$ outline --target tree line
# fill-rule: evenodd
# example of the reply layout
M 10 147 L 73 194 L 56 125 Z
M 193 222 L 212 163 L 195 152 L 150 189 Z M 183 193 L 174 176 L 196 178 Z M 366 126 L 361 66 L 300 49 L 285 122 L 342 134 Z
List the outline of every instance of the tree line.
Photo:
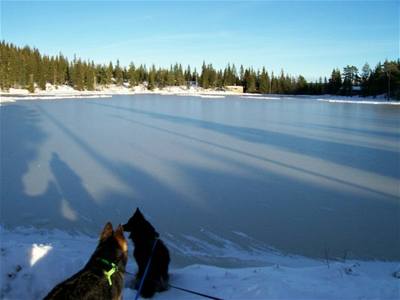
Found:
M 348 95 L 359 94 L 363 96 L 375 96 L 384 94 L 392 98 L 400 99 L 400 60 L 379 62 L 373 69 L 366 63 L 359 72 L 357 67 L 348 65 L 341 71 L 336 67 L 332 72 L 330 78 L 321 78 L 314 82 L 308 82 L 302 74 L 294 78 L 282 70 L 278 75 L 268 71 L 264 68 L 257 70 L 241 66 L 237 69 L 234 64 L 229 64 L 223 69 L 216 69 L 210 64 L 203 63 L 200 72 L 188 66 L 184 68 L 181 64 L 176 63 L 168 68 L 157 68 L 153 65 L 149 67 L 132 63 L 127 67 L 122 67 L 119 62 L 106 64 L 96 64 L 92 61 L 85 61 L 75 57 L 72 61 L 62 55 L 50 56 L 41 54 L 38 49 L 29 47 L 18 47 L 3 40 L 0 44 L 0 89 L 5 90 L 12 88 L 26 88 L 33 93 L 35 86 L 45 90 L 47 82 L 56 85 L 68 85 L 78 90 L 95 90 L 98 85 L 107 86 L 113 84 L 120 85 L 129 84 L 130 88 L 144 83 L 149 90 L 171 86 L 198 85 L 204 88 L 223 89 L 227 86 L 236 85 L 243 86 L 245 92 L 250 93 L 275 94 L 290 94 L 319 95 L 323 94 L 342 95 Z

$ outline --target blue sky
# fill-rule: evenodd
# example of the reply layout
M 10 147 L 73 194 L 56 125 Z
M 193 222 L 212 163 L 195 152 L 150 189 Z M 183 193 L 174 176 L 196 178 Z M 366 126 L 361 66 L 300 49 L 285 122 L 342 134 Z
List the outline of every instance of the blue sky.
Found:
M 226 1 L 214 2 L 197 1 L 163 2 L 109 1 L 54 1 L 50 2 L 30 1 L 1 1 L 1 39 L 22 46 L 27 45 L 36 47 L 43 53 L 52 55 L 61 52 L 72 59 L 74 54 L 85 59 L 91 58 L 98 64 L 119 58 L 122 65 L 127 65 L 131 62 L 166 66 L 177 61 L 184 65 L 201 66 L 202 61 L 211 62 L 217 67 L 223 67 L 229 62 L 257 68 L 264 66 L 278 73 L 282 68 L 293 75 L 302 74 L 311 79 L 329 75 L 334 67 L 341 68 L 350 63 L 360 68 L 367 61 L 373 66 L 379 61 L 399 58 L 399 1 Z

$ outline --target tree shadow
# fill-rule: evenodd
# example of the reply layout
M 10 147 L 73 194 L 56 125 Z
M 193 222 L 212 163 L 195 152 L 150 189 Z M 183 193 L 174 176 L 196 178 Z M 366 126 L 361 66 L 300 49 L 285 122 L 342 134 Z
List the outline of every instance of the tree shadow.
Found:
M 299 167 L 288 164 L 284 162 L 274 160 L 242 150 L 233 148 L 226 145 L 222 145 L 218 143 L 213 142 L 174 131 L 156 126 L 147 124 L 142 122 L 133 120 L 116 115 L 110 115 L 112 117 L 145 127 L 149 128 L 182 138 L 194 141 L 210 146 L 226 151 L 242 155 L 268 163 L 275 165 L 281 168 L 287 168 L 292 170 L 301 172 L 307 175 L 315 176 L 320 178 L 325 179 L 347 186 L 355 188 L 362 190 L 371 192 L 377 195 L 396 199 L 398 198 L 391 194 L 380 191 L 375 190 L 367 186 L 363 186 L 358 184 L 349 182 L 329 175 Z
M 62 228 L 69 231 L 74 230 L 88 234 L 92 233 L 99 228 L 99 224 L 104 223 L 108 220 L 107 212 L 102 209 L 100 204 L 90 195 L 84 186 L 81 179 L 66 162 L 61 159 L 58 154 L 53 152 L 50 161 L 50 169 L 54 177 L 55 184 L 59 193 L 60 201 L 60 207 L 57 209 L 61 211 L 62 218 L 52 223 L 58 228 Z M 48 198 L 48 202 L 52 201 Z
M 42 117 L 47 115 L 41 106 L 31 104 L 27 105 L 22 103 L 1 106 L 1 165 L 0 188 L 1 192 L 0 211 L 2 225 L 7 228 L 24 227 L 33 227 L 49 229 L 60 229 L 70 232 L 91 234 L 98 231 L 98 226 L 110 220 L 117 224 L 124 223 L 138 205 L 151 206 L 163 205 L 164 195 L 175 197 L 175 193 L 146 173 L 119 162 L 113 162 L 102 156 L 89 145 L 78 138 L 64 127 L 60 127 L 79 145 L 100 164 L 114 173 L 123 181 L 128 184 L 146 187 L 146 193 L 142 193 L 140 198 L 136 197 L 131 194 L 116 192 L 107 192 L 104 198 L 111 200 L 95 199 L 84 186 L 81 177 L 56 153 L 52 153 L 49 163 L 52 178 L 50 178 L 46 188 L 42 193 L 33 195 L 26 192 L 23 177 L 28 172 L 30 163 L 38 158 L 39 150 L 42 144 L 48 139 L 48 135 L 41 127 Z M 146 200 L 146 196 L 159 198 L 158 205 Z
M 327 248 L 331 257 L 341 257 L 346 250 L 350 256 L 371 259 L 382 257 L 395 260 L 399 258 L 400 242 L 398 238 L 399 233 L 398 220 L 398 203 L 393 203 L 382 205 L 379 200 L 385 199 L 384 195 L 371 198 L 360 197 L 357 193 L 352 193 L 311 183 L 307 183 L 276 174 L 262 174 L 257 178 L 228 173 L 178 163 L 176 167 L 189 176 L 197 179 L 197 188 L 202 191 L 206 191 L 206 197 L 213 200 L 208 202 L 209 208 L 207 212 L 198 211 L 192 216 L 190 222 L 201 225 L 204 230 L 218 234 L 220 241 L 210 240 L 201 233 L 186 233 L 193 236 L 201 236 L 201 239 L 217 245 L 224 239 L 232 241 L 250 251 L 259 240 L 276 249 L 283 249 L 287 253 L 323 258 Z M 242 232 L 254 240 L 246 245 L 235 236 L 235 231 Z M 256 174 L 260 170 L 246 166 L 249 173 Z M 211 155 L 205 150 L 204 156 Z M 386 221 L 382 223 L 383 215 Z
M 391 139 L 397 141 L 400 139 L 400 133 L 398 132 L 390 132 L 379 130 L 375 130 L 360 128 L 354 128 L 337 126 L 322 124 L 312 124 L 302 123 L 298 123 L 294 125 L 306 128 L 315 129 L 320 129 L 328 131 L 336 131 L 342 133 L 346 133 L 355 134 L 361 136 L 368 136 L 383 137 Z M 289 124 L 285 123 L 284 125 L 292 125 L 293 127 L 293 124 Z
M 181 194 L 175 191 L 151 174 L 147 173 L 124 162 L 110 160 L 110 159 L 103 155 L 92 146 L 69 129 L 42 107 L 38 106 L 38 110 L 45 116 L 59 129 L 86 153 L 90 157 L 100 165 L 111 173 L 127 186 L 131 187 L 129 192 L 123 192 L 112 190 L 104 192 L 100 198 L 95 199 L 85 190 L 79 177 L 65 162 L 61 161 L 57 154 L 53 154 L 51 165 L 52 171 L 60 188 L 60 195 L 68 197 L 71 210 L 77 210 L 78 214 L 84 214 L 89 211 L 92 218 L 93 218 L 92 212 L 101 209 L 97 214 L 101 221 L 94 221 L 84 216 L 83 220 L 87 219 L 83 228 L 90 223 L 95 224 L 103 224 L 107 219 L 119 223 L 125 223 L 127 219 L 131 216 L 137 206 L 139 206 L 146 210 L 153 212 L 152 215 L 155 219 L 165 213 L 164 209 L 169 209 L 171 206 L 171 202 L 178 203 L 183 203 L 186 201 Z M 174 211 L 180 211 L 183 205 L 176 205 Z
M 1 161 L 0 167 L 1 174 L 0 178 L 1 196 L 1 200 L 0 204 L 1 208 L 2 224 L 5 226 L 21 226 L 24 220 L 29 220 L 33 217 L 39 217 L 43 222 L 47 222 L 46 216 L 42 203 L 46 203 L 42 196 L 33 196 L 27 195 L 24 191 L 23 176 L 28 170 L 30 162 L 37 159 L 40 146 L 48 139 L 47 135 L 40 127 L 41 118 L 36 109 L 22 104 L 13 104 L 9 105 L 1 106 L 0 110 L 1 118 L 1 149 L 0 153 Z M 50 184 L 47 188 L 45 195 L 54 199 L 47 208 L 55 211 L 57 200 L 59 197 L 57 190 L 54 184 Z
M 400 161 L 400 153 L 395 151 L 377 149 L 356 145 L 350 145 L 333 141 L 323 141 L 307 137 L 301 137 L 287 133 L 280 133 L 262 129 L 229 125 L 196 119 L 147 111 L 91 101 L 88 101 L 84 104 L 98 105 L 119 110 L 128 111 L 136 114 L 143 115 L 153 118 L 179 124 L 191 126 L 217 132 L 244 141 L 254 143 L 274 146 L 292 153 L 307 155 L 354 168 L 396 178 L 400 178 L 400 168 L 393 168 L 393 163 Z
M 241 231 L 259 241 L 266 241 L 276 248 L 303 255 L 323 258 L 327 249 L 332 257 L 341 257 L 346 250 L 356 257 L 372 258 L 386 256 L 396 260 L 400 242 L 395 238 L 399 233 L 398 229 L 392 230 L 398 211 L 398 197 L 363 186 L 351 183 L 331 176 L 282 163 L 200 138 L 115 115 L 109 116 L 123 120 L 177 137 L 186 139 L 221 150 L 220 154 L 202 147 L 196 147 L 189 143 L 190 150 L 204 157 L 211 157 L 220 162 L 245 170 L 250 174 L 259 174 L 250 178 L 242 175 L 227 173 L 173 161 L 174 168 L 188 177 L 195 179 L 197 190 L 205 192 L 200 196 L 211 200 L 207 202 L 208 210 L 187 210 L 180 220 L 181 224 L 185 224 L 185 228 L 178 231 L 182 234 L 202 235 L 204 241 L 208 237 L 199 232 L 195 225 L 233 240 L 237 240 L 233 231 Z M 341 185 L 353 188 L 361 192 L 366 191 L 371 193 L 369 197 L 362 196 L 358 193 L 306 182 L 285 176 L 269 173 L 222 154 L 226 151 L 242 155 L 284 168 L 331 181 Z M 380 200 L 393 199 L 389 204 L 381 205 Z M 371 234 L 379 237 L 378 247 L 376 239 L 370 239 Z M 178 244 L 185 244 L 185 240 L 177 237 Z M 382 223 L 382 216 L 391 221 Z M 176 206 L 175 201 L 171 201 L 171 205 Z M 212 245 L 216 240 L 208 240 Z M 370 208 L 369 214 L 364 210 Z M 250 248 L 255 244 L 251 243 Z M 166 224 L 167 228 L 172 228 Z

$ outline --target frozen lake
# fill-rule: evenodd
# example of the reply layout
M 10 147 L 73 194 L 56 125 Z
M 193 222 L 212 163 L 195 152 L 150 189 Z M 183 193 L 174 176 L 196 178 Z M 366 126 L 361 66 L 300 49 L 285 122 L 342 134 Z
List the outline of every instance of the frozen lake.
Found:
M 21 101 L 0 106 L 1 128 L 1 225 L 10 228 L 31 226 L 46 229 L 56 229 L 95 236 L 109 219 L 116 224 L 125 222 L 138 206 L 167 241 L 176 264 L 201 263 L 235 266 L 267 262 L 265 253 L 271 248 L 287 253 L 316 257 L 352 257 L 356 258 L 400 260 L 400 106 L 327 103 L 304 99 L 257 100 L 228 97 L 221 99 L 151 95 L 135 95 L 103 99 L 40 101 Z

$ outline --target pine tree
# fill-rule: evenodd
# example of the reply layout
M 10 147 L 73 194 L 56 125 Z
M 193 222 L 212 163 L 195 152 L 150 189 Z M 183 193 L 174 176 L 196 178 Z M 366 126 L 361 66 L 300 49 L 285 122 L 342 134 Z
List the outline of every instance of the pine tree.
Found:
M 135 66 L 132 62 L 129 66 L 128 72 L 129 82 L 129 86 L 132 88 L 138 85 L 138 78 Z
M 185 81 L 183 71 L 181 63 L 180 65 L 176 64 L 175 76 L 176 80 L 176 84 L 177 86 L 181 86 L 185 85 Z
M 114 77 L 116 81 L 116 84 L 120 86 L 123 84 L 123 74 L 122 69 L 121 69 L 119 60 L 117 60 L 117 62 L 114 72 Z
M 267 74 L 265 69 L 264 66 L 260 75 L 259 82 L 259 92 L 263 94 L 264 94 L 268 93 L 269 87 Z
M 271 74 L 271 87 L 270 85 L 271 92 L 272 94 L 276 94 L 279 93 L 279 84 L 277 78 L 275 77 L 273 71 Z
M 352 86 L 358 83 L 358 70 L 355 66 L 351 66 L 347 65 L 343 70 L 343 76 L 344 76 L 342 92 L 343 95 L 352 95 Z
M 306 80 L 303 76 L 299 75 L 299 76 L 296 83 L 296 94 L 307 94 L 308 90 L 308 84 Z
M 330 80 L 329 78 L 328 87 L 328 91 L 329 93 L 334 95 L 339 94 L 340 91 L 342 87 L 342 81 L 341 74 L 339 69 L 335 69 L 332 72 Z
M 246 69 L 244 72 L 244 91 L 247 93 L 252 93 L 256 92 L 256 76 L 255 72 L 251 69 Z
M 213 68 L 212 64 L 208 64 L 207 66 L 208 74 L 208 83 L 210 88 L 213 88 L 217 86 L 217 73 L 215 69 Z
M 215 85 L 220 89 L 224 86 L 223 77 L 223 75 L 222 70 L 219 70 L 216 74 L 216 80 Z
M 231 75 L 230 82 L 232 85 L 236 85 L 238 84 L 237 71 L 234 63 L 232 66 L 230 77 Z
M 154 90 L 155 86 L 155 76 L 156 70 L 155 72 L 155 67 L 154 64 L 150 70 L 149 69 L 148 79 L 148 83 L 147 88 L 150 90 Z
M 287 91 L 286 80 L 285 75 L 283 70 L 282 68 L 280 76 L 278 80 L 278 93 L 281 94 L 285 94 Z
M 187 82 L 192 80 L 192 75 L 190 65 L 188 65 L 187 68 L 184 73 L 184 78 L 186 82 Z
M 241 65 L 240 68 L 240 72 L 239 77 L 240 83 L 243 87 L 244 85 L 244 73 L 245 73 L 243 65 Z
M 44 64 L 38 63 L 38 83 L 38 87 L 43 90 L 47 89 L 46 88 L 45 68 Z
M 206 89 L 209 88 L 209 72 L 207 67 L 204 61 L 203 60 L 202 71 L 200 77 L 200 85 L 204 88 Z
M 73 87 L 80 91 L 83 90 L 84 90 L 84 67 L 80 59 L 76 60 L 74 63 L 73 71 L 74 69 L 73 76 Z
M 361 95 L 365 97 L 366 96 L 370 95 L 370 91 L 369 84 L 370 77 L 372 72 L 370 67 L 368 63 L 365 63 L 363 67 L 362 66 L 361 83 Z
M 393 96 L 393 98 L 398 97 L 400 93 L 399 94 L 400 73 L 399 64 L 394 62 L 390 62 L 386 60 L 384 63 L 383 67 L 383 71 L 385 75 L 386 87 L 387 87 L 386 92 L 386 98 L 390 100 Z
M 28 87 L 28 91 L 31 93 L 34 93 L 35 92 L 34 81 L 33 74 L 30 74 L 29 79 Z
M 122 70 L 123 78 L 123 82 L 128 82 L 129 78 L 128 71 L 126 67 L 125 66 Z
M 84 80 L 85 86 L 87 90 L 93 90 L 95 89 L 96 81 L 96 77 L 94 64 L 93 61 L 90 65 L 88 62 L 87 66 L 85 63 L 84 68 Z
M 113 66 L 112 62 L 110 62 L 107 69 L 105 71 L 105 83 L 108 87 L 108 85 L 112 84 L 113 80 Z

